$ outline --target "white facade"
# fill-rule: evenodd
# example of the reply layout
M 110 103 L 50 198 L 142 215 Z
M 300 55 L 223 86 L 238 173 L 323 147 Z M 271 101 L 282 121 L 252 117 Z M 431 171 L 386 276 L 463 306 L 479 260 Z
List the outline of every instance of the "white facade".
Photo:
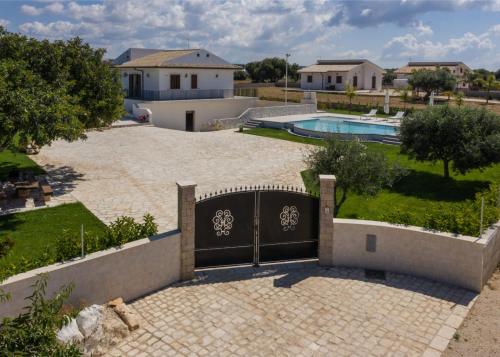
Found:
M 129 87 L 129 75 L 134 74 L 143 75 L 143 81 L 144 90 L 161 91 L 170 90 L 170 86 L 171 74 L 180 75 L 180 90 L 187 90 L 196 89 L 205 90 L 214 89 L 233 90 L 234 86 L 233 81 L 233 74 L 234 70 L 228 69 L 182 68 L 145 68 L 141 69 L 125 68 L 119 68 L 121 75 L 123 88 L 128 91 Z M 191 75 L 197 75 L 197 88 L 191 88 Z
M 358 65 L 354 65 L 349 69 L 335 70 L 336 67 L 342 67 L 342 65 L 338 66 L 334 65 L 330 66 L 326 65 L 313 66 L 305 68 L 299 71 L 301 76 L 300 81 L 301 85 L 301 89 L 310 90 L 344 90 L 347 84 L 353 85 L 359 90 L 375 90 L 380 91 L 382 88 L 382 79 L 384 71 L 383 69 L 368 61 Z M 307 70 L 311 67 L 311 71 Z
M 234 97 L 233 75 L 235 70 L 240 68 L 229 63 L 208 51 L 200 49 L 176 50 L 147 50 L 129 49 L 117 58 L 114 62 L 119 70 L 122 82 L 122 86 L 126 94 L 125 109 L 132 113 L 150 113 L 149 119 L 156 126 L 173 129 L 195 131 L 208 130 L 212 127 L 215 120 L 236 117 L 243 113 L 246 109 L 255 105 L 256 98 L 242 97 Z

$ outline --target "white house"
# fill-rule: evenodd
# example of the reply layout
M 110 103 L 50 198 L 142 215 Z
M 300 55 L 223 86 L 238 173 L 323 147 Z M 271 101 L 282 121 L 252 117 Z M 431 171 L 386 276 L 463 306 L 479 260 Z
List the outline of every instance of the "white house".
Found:
M 192 131 L 208 129 L 215 119 L 231 118 L 239 115 L 248 108 L 255 105 L 255 98 L 234 96 L 233 73 L 240 68 L 203 49 L 163 50 L 130 48 L 116 58 L 113 62 L 114 66 L 119 69 L 125 94 L 125 109 L 133 114 L 151 112 L 151 121 L 154 125 L 168 128 Z
M 394 81 L 394 86 L 397 88 L 404 87 L 408 85 L 408 80 L 411 76 L 414 71 L 423 70 L 423 69 L 428 70 L 434 71 L 438 68 L 445 68 L 449 70 L 457 79 L 457 83 L 456 88 L 468 88 L 469 86 L 465 79 L 466 73 L 472 70 L 466 65 L 462 62 L 457 61 L 455 62 L 411 62 L 395 71 L 396 77 Z
M 344 90 L 347 83 L 359 90 L 382 90 L 382 78 L 384 69 L 373 63 L 365 59 L 355 59 L 353 60 L 318 60 L 316 64 L 303 68 L 298 71 L 301 77 L 300 81 L 301 89 L 310 90 Z

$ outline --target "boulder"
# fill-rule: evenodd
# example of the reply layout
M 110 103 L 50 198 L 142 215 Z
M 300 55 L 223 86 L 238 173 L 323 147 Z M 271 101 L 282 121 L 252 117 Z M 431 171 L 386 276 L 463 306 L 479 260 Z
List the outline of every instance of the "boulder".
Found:
M 122 339 L 129 335 L 129 331 L 128 327 L 114 311 L 110 308 L 106 308 L 104 311 L 103 325 L 104 337 L 103 345 L 108 346 L 113 346 L 119 343 L 121 339 Z
M 130 331 L 131 331 L 135 330 L 139 328 L 139 320 L 137 315 L 128 309 L 128 307 L 124 304 L 126 303 L 123 303 L 119 305 L 114 307 L 114 311 L 118 314 L 123 321 L 128 327 Z
M 83 341 L 84 337 L 80 331 L 78 327 L 77 323 L 75 319 L 71 319 L 69 323 L 64 326 L 58 331 L 56 336 L 58 341 L 64 344 L 70 343 L 74 343 L 79 344 Z
M 122 298 L 120 297 L 118 298 L 117 298 L 108 302 L 106 306 L 113 307 L 120 305 L 124 303 Z
M 76 318 L 76 321 L 81 332 L 85 339 L 87 338 L 96 332 L 98 328 L 102 325 L 103 314 L 104 308 L 99 305 L 92 305 L 88 307 L 80 311 L 80 312 Z

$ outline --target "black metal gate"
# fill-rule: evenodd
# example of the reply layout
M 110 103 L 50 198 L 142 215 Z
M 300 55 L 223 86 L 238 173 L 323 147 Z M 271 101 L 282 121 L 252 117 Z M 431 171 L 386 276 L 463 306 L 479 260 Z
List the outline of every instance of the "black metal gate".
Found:
M 319 210 L 319 199 L 313 194 L 287 188 L 244 188 L 222 192 L 217 195 L 203 198 L 196 203 L 195 220 L 195 267 L 219 266 L 224 265 L 267 262 L 285 260 L 305 258 L 316 258 L 318 254 Z

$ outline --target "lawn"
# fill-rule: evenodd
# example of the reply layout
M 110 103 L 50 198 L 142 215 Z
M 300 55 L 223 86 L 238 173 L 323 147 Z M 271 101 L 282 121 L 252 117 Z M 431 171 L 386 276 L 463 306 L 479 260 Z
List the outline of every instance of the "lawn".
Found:
M 85 232 L 92 234 L 102 234 L 106 226 L 96 217 L 81 203 L 72 203 L 62 205 L 3 216 L 0 216 L 0 238 L 9 237 L 15 241 L 14 246 L 7 256 L 0 259 L 0 270 L 4 264 L 15 263 L 22 257 L 29 259 L 35 257 L 43 252 L 46 247 L 54 246 L 57 239 L 65 229 L 77 235 L 79 234 L 81 224 L 83 224 Z
M 45 173 L 43 169 L 38 166 L 34 161 L 29 158 L 26 154 L 9 150 L 0 151 L 0 181 L 6 180 L 11 172 L 15 170 L 23 170 L 21 171 L 31 170 L 36 175 Z
M 409 170 L 409 174 L 398 182 L 391 188 L 385 189 L 375 196 L 366 196 L 349 193 L 348 198 L 337 213 L 336 217 L 347 218 L 382 220 L 383 215 L 398 211 L 411 212 L 417 217 L 423 217 L 423 214 L 431 210 L 439 209 L 439 203 L 452 205 L 466 199 L 473 199 L 476 193 L 485 189 L 493 182 L 500 183 L 500 165 L 495 165 L 482 171 L 476 169 L 465 175 L 452 174 L 452 180 L 443 179 L 442 163 L 424 163 L 411 160 L 405 155 L 400 153 L 398 146 L 375 143 L 366 143 L 370 150 L 381 152 L 391 161 L 397 161 L 402 166 Z M 243 131 L 246 134 L 263 136 L 314 145 L 322 145 L 323 141 L 319 139 L 306 138 L 295 136 L 283 130 L 258 128 Z M 308 170 L 301 172 L 306 187 L 310 190 L 319 191 Z M 418 226 L 423 222 L 413 222 Z

